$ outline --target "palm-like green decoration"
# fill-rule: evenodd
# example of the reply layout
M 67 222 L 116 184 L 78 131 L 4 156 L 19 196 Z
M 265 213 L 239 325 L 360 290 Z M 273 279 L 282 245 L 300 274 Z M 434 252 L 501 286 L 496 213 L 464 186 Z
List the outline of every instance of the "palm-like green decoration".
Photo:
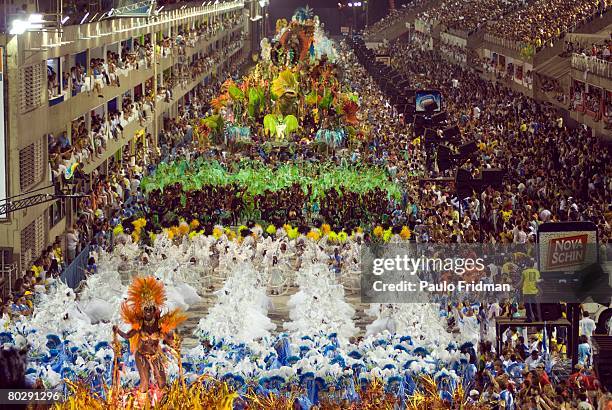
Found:
M 299 123 L 297 118 L 293 115 L 288 115 L 283 117 L 282 115 L 267 114 L 264 118 L 264 129 L 268 135 L 275 135 L 278 140 L 282 140 L 285 136 L 293 133 L 299 129 Z
M 228 88 L 228 92 L 231 98 L 236 101 L 240 101 L 244 100 L 245 96 L 244 92 L 238 87 L 234 84 L 231 84 Z
M 314 106 L 317 104 L 318 96 L 316 90 L 314 90 L 307 94 L 305 98 L 305 103 L 309 106 Z
M 274 80 L 273 79 L 271 90 L 274 95 L 279 98 L 285 96 L 292 97 L 296 97 L 298 92 L 299 85 L 295 74 L 291 70 L 287 69 L 279 73 L 278 77 Z
M 264 107 L 265 95 L 263 89 L 260 87 L 251 87 L 248 91 L 248 113 L 251 118 L 255 117 L 258 113 L 262 112 Z
M 291 164 L 287 164 L 275 169 L 268 168 L 260 163 L 246 163 L 233 173 L 217 162 L 205 162 L 201 161 L 189 162 L 185 160 L 167 164 L 163 163 L 159 165 L 155 173 L 143 179 L 140 186 L 146 194 L 158 189 L 162 190 L 167 186 L 179 183 L 184 191 L 193 191 L 201 189 L 206 186 L 224 186 L 230 184 L 236 184 L 246 189 L 249 195 L 261 195 L 269 191 L 277 191 L 291 186 L 295 183 L 299 184 L 304 192 L 311 191 L 310 201 L 318 200 L 332 189 L 340 191 L 341 187 L 350 192 L 363 194 L 378 189 L 384 190 L 389 198 L 401 199 L 401 188 L 390 179 L 384 168 L 370 167 L 355 167 L 315 164 L 298 166 Z
M 288 115 L 284 117 L 283 121 L 286 126 L 285 133 L 290 134 L 298 130 L 299 128 L 299 123 L 297 118 L 293 115 Z
M 224 122 L 222 117 L 220 114 L 216 114 L 208 117 L 203 120 L 203 123 L 210 128 L 211 132 L 215 135 L 219 134 L 223 129 Z
M 324 92 L 324 94 L 319 104 L 320 107 L 325 109 L 329 109 L 333 100 L 333 95 L 332 91 L 326 88 Z
M 264 129 L 268 135 L 276 135 L 276 130 L 278 122 L 277 120 L 277 116 L 276 116 L 272 114 L 267 114 L 264 118 Z

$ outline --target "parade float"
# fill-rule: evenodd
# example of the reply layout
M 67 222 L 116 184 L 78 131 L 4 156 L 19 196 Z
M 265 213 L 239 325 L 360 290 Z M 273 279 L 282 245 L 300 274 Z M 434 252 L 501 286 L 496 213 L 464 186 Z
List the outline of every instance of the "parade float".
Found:
M 333 148 L 341 146 L 360 137 L 366 126 L 358 120 L 358 96 L 340 80 L 340 73 L 336 64 L 337 54 L 332 41 L 326 37 L 316 16 L 312 18 L 310 9 L 296 14 L 291 21 L 281 20 L 277 23 L 275 36 L 271 42 L 265 38 L 261 44 L 261 57 L 255 67 L 246 75 L 236 81 L 229 79 L 224 83 L 220 94 L 211 101 L 212 113 L 205 118 L 197 119 L 194 124 L 194 137 L 204 149 L 211 142 L 224 144 L 234 148 L 238 144 L 261 143 L 268 142 L 277 144 L 300 143 L 308 144 L 317 142 Z
M 254 148 L 265 158 L 272 150 L 289 159 L 298 147 L 333 155 L 334 150 L 360 145 L 370 126 L 359 116 L 359 97 L 342 78 L 335 45 L 325 34 L 319 20 L 308 7 L 297 11 L 291 21 L 282 19 L 277 22 L 275 37 L 262 40 L 259 62 L 240 79 L 229 79 L 224 82 L 218 95 L 211 99 L 209 115 L 193 121 L 193 137 L 202 153 L 213 146 L 234 152 Z M 162 215 L 153 222 L 156 232 L 182 221 L 196 219 L 205 224 L 229 224 L 250 221 L 262 224 L 312 224 L 312 220 L 294 220 L 289 214 L 301 214 L 304 209 L 308 215 L 334 225 L 340 224 L 330 219 L 326 208 L 337 207 L 338 203 L 322 204 L 330 192 L 339 194 L 338 202 L 367 197 L 358 214 L 335 219 L 353 219 L 352 226 L 334 226 L 334 229 L 350 231 L 358 226 L 387 222 L 375 218 L 375 211 L 392 199 L 401 199 L 401 190 L 383 168 L 367 167 L 351 164 L 336 165 L 326 164 L 311 166 L 302 163 L 282 165 L 275 171 L 260 165 L 241 162 L 239 171 L 231 170 L 227 166 L 199 161 L 177 161 L 159 166 L 155 174 L 145 179 L 142 187 L 150 204 Z M 228 203 L 240 218 L 228 220 L 224 216 Z M 293 197 L 292 211 L 278 204 L 287 204 L 287 196 Z M 284 212 L 266 212 L 265 207 L 288 211 Z M 215 209 L 207 207 L 212 204 L 218 205 Z

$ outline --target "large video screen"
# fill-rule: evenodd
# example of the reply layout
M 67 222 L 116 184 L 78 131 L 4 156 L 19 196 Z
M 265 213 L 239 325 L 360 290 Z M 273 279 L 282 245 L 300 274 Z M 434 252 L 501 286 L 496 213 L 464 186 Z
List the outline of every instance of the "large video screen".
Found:
M 429 112 L 433 113 L 440 112 L 442 108 L 442 97 L 440 92 L 435 90 L 417 90 L 415 95 L 416 105 L 416 112 Z

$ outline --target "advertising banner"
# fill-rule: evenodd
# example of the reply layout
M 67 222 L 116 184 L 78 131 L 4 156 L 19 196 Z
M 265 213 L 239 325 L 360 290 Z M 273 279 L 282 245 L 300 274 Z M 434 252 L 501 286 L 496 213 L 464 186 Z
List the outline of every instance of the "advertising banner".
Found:
M 5 124 L 4 114 L 5 106 L 4 102 L 5 98 L 4 88 L 5 58 L 4 48 L 0 46 L 0 200 L 7 198 L 7 177 L 6 172 L 7 168 L 6 157 L 6 147 Z M 0 219 L 6 219 L 7 215 L 5 214 L 0 214 Z

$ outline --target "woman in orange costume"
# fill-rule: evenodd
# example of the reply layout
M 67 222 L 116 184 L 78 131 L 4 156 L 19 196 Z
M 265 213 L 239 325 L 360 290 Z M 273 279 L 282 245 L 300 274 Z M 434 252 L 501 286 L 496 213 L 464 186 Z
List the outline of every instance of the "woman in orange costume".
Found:
M 151 373 L 158 388 L 164 388 L 166 384 L 166 377 L 165 368 L 166 358 L 162 350 L 160 341 L 172 347 L 174 343 L 174 329 L 181 323 L 186 320 L 186 315 L 178 308 L 162 315 L 161 309 L 166 300 L 165 290 L 163 284 L 152 276 L 135 278 L 128 291 L 128 298 L 121 306 L 121 318 L 132 327 L 127 333 L 114 326 L 113 331 L 129 341 L 131 350 L 134 354 L 136 364 L 140 378 L 140 392 L 148 392 Z

